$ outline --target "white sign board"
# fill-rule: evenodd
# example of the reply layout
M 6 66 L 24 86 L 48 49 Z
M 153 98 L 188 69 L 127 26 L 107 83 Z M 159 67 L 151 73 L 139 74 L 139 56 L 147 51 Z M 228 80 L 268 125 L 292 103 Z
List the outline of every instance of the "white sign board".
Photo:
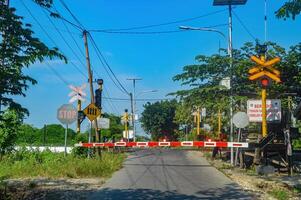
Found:
M 110 127 L 110 119 L 108 118 L 103 118 L 97 117 L 97 124 L 98 128 L 103 129 L 109 129 Z M 93 123 L 93 127 L 95 128 L 95 123 Z
M 280 122 L 281 120 L 281 100 L 277 99 L 268 99 L 266 100 L 267 110 L 267 121 L 270 122 Z M 247 113 L 249 117 L 249 121 L 252 122 L 262 122 L 262 101 L 260 100 L 248 100 L 247 103 Z
M 220 81 L 220 85 L 226 87 L 228 89 L 232 88 L 231 87 L 231 82 L 230 77 L 226 77 L 224 78 Z
M 202 117 L 206 117 L 206 108 L 202 108 L 201 111 L 201 115 Z
M 133 130 L 129 130 L 127 131 L 128 133 L 128 139 L 133 139 Z M 123 131 L 123 138 L 127 138 L 126 133 L 127 132 Z

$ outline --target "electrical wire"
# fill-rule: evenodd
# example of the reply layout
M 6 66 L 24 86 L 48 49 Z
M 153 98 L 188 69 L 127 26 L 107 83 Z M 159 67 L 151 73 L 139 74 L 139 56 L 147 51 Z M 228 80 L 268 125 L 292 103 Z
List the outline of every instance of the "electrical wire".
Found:
M 68 7 L 63 0 L 59 0 L 63 6 L 69 13 L 72 17 L 78 24 L 81 28 L 82 26 L 82 29 L 86 29 L 84 27 L 72 12 Z
M 164 34 L 179 33 L 188 31 L 190 30 L 176 30 L 160 31 L 108 31 L 104 30 L 102 31 L 98 31 L 98 33 L 115 34 L 131 34 L 137 35 L 139 34 L 144 35 L 151 34 L 149 35 L 160 34 Z M 201 27 L 204 28 L 213 28 L 223 26 L 229 25 L 224 23 L 224 24 L 213 25 L 211 26 Z
M 251 37 L 252 37 L 253 40 L 256 40 L 256 38 L 251 32 L 248 28 L 238 16 L 234 11 L 232 11 L 234 15 L 241 25 L 249 35 Z
M 67 86 L 71 84 L 70 83 L 56 71 L 46 60 L 45 62 L 44 62 L 49 69 L 56 75 L 59 79 L 60 80 Z
M 92 45 L 96 51 L 96 53 L 99 59 L 103 65 L 106 71 L 110 78 L 116 86 L 120 90 L 126 94 L 129 95 L 129 93 L 121 83 L 115 74 L 106 60 L 102 53 L 98 47 L 96 43 L 91 35 L 92 34 L 88 34 L 90 40 L 92 44 Z M 114 78 L 114 79 L 111 77 L 109 71 L 108 73 L 108 69 L 110 71 Z M 115 78 L 115 82 L 114 80 Z
M 52 20 L 50 18 L 44 10 L 43 11 L 48 19 L 49 21 L 53 26 L 56 30 L 59 35 L 64 42 L 71 51 L 74 56 L 75 56 L 83 67 L 85 67 L 85 65 L 81 60 L 80 58 L 70 45 L 67 41 L 63 35 Z M 86 76 L 84 72 L 75 65 L 74 65 L 82 75 Z
M 168 102 L 168 100 L 172 100 L 172 98 L 159 98 L 157 99 L 135 99 L 135 101 L 163 101 L 167 100 Z M 103 99 L 108 99 L 116 101 L 131 101 L 130 99 L 122 98 L 108 97 L 103 97 Z
M 52 11 L 48 8 L 43 6 L 40 6 L 44 9 L 42 10 L 46 10 L 50 15 L 55 15 L 55 17 L 60 19 L 68 23 L 74 27 L 81 31 L 83 31 L 82 27 L 75 24 L 68 20 L 58 13 L 56 13 Z M 35 1 L 33 0 L 32 1 L 35 3 Z
M 53 39 L 41 24 L 36 18 L 30 10 L 26 5 L 23 0 L 21 0 L 22 5 L 24 6 L 27 11 L 33 19 L 38 25 L 40 28 L 49 39 L 55 46 L 58 46 L 54 39 Z M 70 60 L 71 65 L 76 69 L 86 78 L 88 77 L 75 65 L 72 61 L 71 62 Z
M 106 99 L 113 112 L 116 112 L 114 113 L 118 114 L 118 110 L 115 106 L 110 99 Z M 109 97 L 109 94 L 106 88 L 104 87 L 103 89 L 105 96 Z
M 113 82 L 121 91 L 127 93 L 125 94 L 129 94 L 127 91 L 120 82 L 111 68 L 106 60 L 102 54 L 100 50 L 97 46 L 91 35 L 89 34 L 88 36 L 91 41 L 93 46 L 96 51 L 98 57 L 102 64 L 105 68 L 107 67 L 112 74 L 116 81 L 115 83 L 114 79 L 110 76 L 110 74 L 106 69 L 106 71 L 110 78 Z M 70 14 L 75 21 L 81 26 L 83 30 L 85 29 L 84 27 L 72 12 L 68 7 L 63 0 L 60 0 L 60 1 L 64 7 Z M 75 40 L 74 37 L 73 39 L 79 49 L 79 46 Z M 57 9 L 56 12 L 58 12 Z M 118 87 L 120 86 L 121 88 Z M 82 53 L 83 55 L 83 52 Z M 93 69 L 92 70 L 93 72 Z
M 68 27 L 65 22 L 65 21 L 62 20 L 62 22 L 67 31 L 75 44 L 83 57 L 85 57 L 85 55 L 78 43 L 75 39 L 71 33 L 70 29 Z M 59 11 L 55 8 L 57 7 L 54 7 L 55 11 L 57 12 Z
M 156 27 L 163 26 L 180 23 L 191 21 L 202 18 L 212 15 L 217 14 L 223 12 L 224 12 L 228 9 L 224 9 L 220 10 L 212 12 L 198 16 L 174 21 L 162 23 L 149 25 L 139 26 L 127 28 L 115 29 L 92 29 L 88 31 L 93 32 L 101 32 L 108 31 L 112 32 L 119 31 L 125 31 L 134 30 L 150 28 Z

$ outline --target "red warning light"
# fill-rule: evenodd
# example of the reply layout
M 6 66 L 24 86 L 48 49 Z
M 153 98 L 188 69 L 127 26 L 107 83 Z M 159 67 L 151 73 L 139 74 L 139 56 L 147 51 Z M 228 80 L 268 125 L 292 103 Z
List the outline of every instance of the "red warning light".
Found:
M 261 83 L 262 87 L 268 87 L 269 85 L 269 79 L 265 78 L 263 78 L 262 80 L 261 78 Z

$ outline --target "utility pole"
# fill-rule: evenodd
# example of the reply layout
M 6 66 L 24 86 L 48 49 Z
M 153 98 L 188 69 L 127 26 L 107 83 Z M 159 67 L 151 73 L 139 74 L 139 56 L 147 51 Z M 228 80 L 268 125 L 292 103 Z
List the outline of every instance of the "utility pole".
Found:
M 135 114 L 134 109 L 134 104 L 133 93 L 130 93 L 131 108 L 132 122 L 133 131 L 134 139 L 134 143 L 136 139 L 134 138 L 136 138 L 134 134 L 135 130 L 134 132 L 135 128 L 135 116 L 134 118 Z
M 242 5 L 246 4 L 247 0 L 236 1 L 230 0 L 213 0 L 213 5 L 216 6 L 228 6 L 229 15 L 228 24 L 229 40 L 228 47 L 228 51 L 230 59 L 230 87 L 231 85 L 230 90 L 230 141 L 233 142 L 233 95 L 232 91 L 233 71 L 233 63 L 232 59 L 233 59 L 232 40 L 232 5 Z M 234 163 L 234 151 L 232 146 L 231 149 L 231 155 L 230 153 L 231 161 L 231 165 L 235 164 Z
M 135 99 L 135 95 L 136 81 L 141 80 L 143 79 L 140 78 L 128 78 L 127 80 L 133 81 L 133 92 L 132 96 L 130 93 L 131 100 L 132 98 L 131 102 L 132 116 L 133 133 L 133 139 L 135 143 L 136 140 L 136 131 L 135 116 L 136 103 Z
M 87 66 L 89 83 L 90 88 L 91 102 L 92 103 L 94 104 L 95 100 L 94 98 L 93 83 L 91 68 L 90 61 L 88 45 L 87 38 L 88 31 L 84 30 L 83 33 L 84 42 L 86 57 Z M 97 120 L 98 119 L 94 120 L 95 126 L 95 130 L 96 142 L 99 142 L 99 136 L 97 131 L 98 127 L 97 124 Z
M 233 57 L 232 40 L 232 5 L 230 4 L 228 5 L 229 9 L 229 48 L 230 66 L 230 70 L 231 74 L 230 83 L 230 141 L 233 142 L 233 92 L 232 94 L 233 90 L 232 87 L 233 87 L 232 83 L 233 79 L 233 60 L 232 62 Z M 231 165 L 235 164 L 234 163 L 234 151 L 233 147 L 231 147 L 230 152 L 231 156 L 230 156 L 231 161 Z

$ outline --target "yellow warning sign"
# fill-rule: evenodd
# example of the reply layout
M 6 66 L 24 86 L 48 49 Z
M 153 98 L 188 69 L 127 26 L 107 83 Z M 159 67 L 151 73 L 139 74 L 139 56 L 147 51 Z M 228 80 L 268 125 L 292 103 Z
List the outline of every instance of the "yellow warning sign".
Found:
M 95 120 L 99 115 L 100 117 L 101 112 L 100 109 L 94 104 L 92 103 L 88 105 L 83 111 L 84 113 L 90 121 L 91 121 Z

